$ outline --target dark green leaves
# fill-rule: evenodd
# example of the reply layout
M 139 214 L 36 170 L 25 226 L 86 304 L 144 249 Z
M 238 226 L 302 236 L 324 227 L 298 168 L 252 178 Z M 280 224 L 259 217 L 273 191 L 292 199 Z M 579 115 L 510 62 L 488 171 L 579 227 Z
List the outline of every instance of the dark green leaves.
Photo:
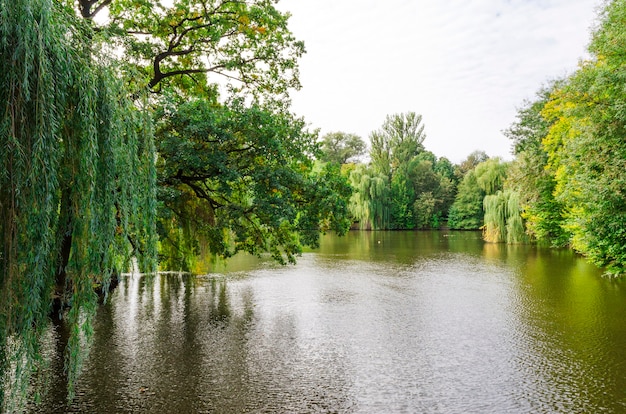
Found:
M 319 232 L 331 229 L 342 232 L 348 227 L 345 200 L 349 195 L 349 189 L 339 178 L 338 171 L 327 169 L 313 170 L 312 155 L 318 151 L 314 136 L 305 131 L 303 122 L 286 113 L 254 105 L 249 107 L 236 100 L 228 106 L 212 105 L 202 99 L 181 106 L 165 118 L 158 130 L 159 174 L 162 208 L 173 213 L 162 215 L 167 222 L 161 224 L 163 251 L 172 266 L 183 266 L 183 256 L 198 253 L 197 247 L 206 243 L 211 252 L 228 257 L 241 249 L 255 255 L 267 251 L 279 262 L 293 262 L 302 245 L 316 246 Z M 186 236 L 178 239 L 173 231 L 178 228 L 190 228 Z M 192 249 L 179 256 L 179 245 L 186 245 Z

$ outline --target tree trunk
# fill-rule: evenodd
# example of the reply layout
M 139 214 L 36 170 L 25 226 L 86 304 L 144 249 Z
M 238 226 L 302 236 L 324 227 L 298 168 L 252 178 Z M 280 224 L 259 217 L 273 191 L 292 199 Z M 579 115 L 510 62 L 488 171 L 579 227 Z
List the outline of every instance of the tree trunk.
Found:
M 59 259 L 55 277 L 55 287 L 52 308 L 53 316 L 60 319 L 66 302 L 67 282 L 67 275 L 66 270 L 68 265 L 71 252 L 72 240 L 72 216 L 70 207 L 71 201 L 71 189 L 67 187 L 62 190 L 60 210 L 61 216 L 58 229 L 59 251 Z

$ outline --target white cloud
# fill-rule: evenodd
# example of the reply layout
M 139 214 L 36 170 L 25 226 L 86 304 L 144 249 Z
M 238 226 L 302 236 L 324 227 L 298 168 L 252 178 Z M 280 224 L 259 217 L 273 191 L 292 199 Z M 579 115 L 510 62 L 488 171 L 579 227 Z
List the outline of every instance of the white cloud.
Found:
M 427 129 L 426 147 L 439 156 L 446 156 L 456 163 L 476 149 L 482 149 L 491 155 L 509 158 L 510 144 L 501 133 L 514 119 L 516 110 L 525 98 L 531 98 L 543 82 L 574 70 L 579 59 L 583 57 L 599 0 L 454 0 L 443 2 L 435 0 L 410 1 L 404 0 L 366 1 L 348 0 L 320 0 L 313 2 L 298 0 L 282 0 L 277 7 L 292 12 L 290 27 L 297 37 L 305 41 L 308 52 L 301 61 L 302 90 L 293 93 L 293 110 L 323 133 L 339 130 L 358 134 L 367 140 L 370 132 L 380 127 L 387 114 L 410 111 L 421 113 Z

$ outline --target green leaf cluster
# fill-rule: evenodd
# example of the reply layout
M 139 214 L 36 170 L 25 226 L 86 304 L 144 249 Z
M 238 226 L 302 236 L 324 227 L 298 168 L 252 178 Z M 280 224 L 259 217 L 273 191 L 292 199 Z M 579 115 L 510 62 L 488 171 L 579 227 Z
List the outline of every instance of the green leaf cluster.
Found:
M 299 88 L 297 60 L 304 54 L 304 44 L 296 39 L 287 26 L 289 15 L 276 9 L 274 0 L 225 1 L 221 0 L 176 0 L 169 2 L 161 2 L 130 0 L 112 0 L 109 6 L 109 19 L 102 29 L 113 36 L 117 46 L 125 50 L 127 67 L 139 73 L 151 89 L 160 91 L 167 90 L 185 94 L 211 94 L 215 92 L 214 86 L 218 84 L 233 92 L 264 96 L 269 99 L 286 99 L 289 88 Z
M 411 112 L 403 114 L 388 115 L 380 129 L 371 133 L 370 165 L 357 167 L 350 174 L 350 181 L 355 190 L 350 203 L 350 208 L 354 218 L 362 228 L 387 229 L 437 228 L 443 223 L 456 190 L 453 165 L 445 158 L 439 159 L 432 153 L 424 149 L 423 143 L 425 136 L 421 115 Z
M 116 74 L 114 60 L 89 48 L 91 28 L 57 2 L 46 0 L 2 0 L 0 5 L 0 100 L 4 106 L 0 116 L 0 332 L 0 411 L 19 409 L 20 400 L 25 396 L 32 374 L 39 371 L 41 360 L 39 338 L 47 327 L 53 304 L 58 304 L 54 317 L 63 317 L 70 328 L 66 356 L 70 398 L 92 330 L 91 321 L 97 302 L 94 286 L 98 286 L 106 293 L 112 274 L 127 268 L 132 255 L 137 255 L 147 271 L 155 270 L 154 228 L 155 194 L 154 146 L 152 142 L 151 119 L 132 102 Z
M 317 247 L 320 232 L 332 229 L 342 234 L 349 226 L 346 203 L 350 195 L 350 188 L 340 174 L 338 167 L 325 166 L 314 169 L 313 156 L 318 150 L 316 136 L 306 131 L 304 122 L 287 113 L 257 105 L 247 106 L 238 99 L 227 105 L 212 105 L 205 100 L 196 100 L 179 106 L 164 116 L 157 129 L 158 164 L 160 213 L 160 229 L 163 258 L 162 265 L 190 270 L 190 264 L 183 261 L 200 252 L 198 242 L 213 253 L 227 257 L 239 251 L 257 254 L 267 251 L 280 263 L 294 262 L 303 245 Z M 185 229 L 181 235 L 178 229 Z
M 517 156 L 512 171 L 512 186 L 518 190 L 528 233 L 540 241 L 555 245 L 569 245 L 600 266 L 605 266 L 608 274 L 623 274 L 626 270 L 626 166 L 626 145 L 624 139 L 626 135 L 626 70 L 626 55 L 624 47 L 626 16 L 626 2 L 622 0 L 606 2 L 589 47 L 591 58 L 581 63 L 577 71 L 565 79 L 554 83 L 540 92 L 536 101 L 527 104 L 519 113 L 517 121 L 507 133 L 514 141 Z
M 458 186 L 458 191 L 449 211 L 448 226 L 453 229 L 477 230 L 483 226 L 485 213 L 484 206 L 485 197 L 495 194 L 503 189 L 509 165 L 498 158 L 488 158 L 481 162 L 477 160 L 483 159 L 482 154 L 473 153 L 460 165 L 460 169 L 470 168 L 465 174 Z

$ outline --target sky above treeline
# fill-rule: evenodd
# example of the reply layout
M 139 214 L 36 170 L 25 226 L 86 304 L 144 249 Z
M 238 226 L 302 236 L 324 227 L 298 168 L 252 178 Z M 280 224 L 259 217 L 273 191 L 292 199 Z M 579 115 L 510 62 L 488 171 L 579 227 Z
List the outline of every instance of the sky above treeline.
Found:
M 543 83 L 573 73 L 581 59 L 587 58 L 586 49 L 603 0 L 315 0 L 281 0 L 277 7 L 292 14 L 289 26 L 297 38 L 304 41 L 308 53 L 300 61 L 302 90 L 292 93 L 292 111 L 304 117 L 312 129 L 320 128 L 320 135 L 336 131 L 358 134 L 369 144 L 369 133 L 381 127 L 387 115 L 411 111 L 422 114 L 427 137 L 424 143 L 427 149 L 454 162 L 460 162 L 473 150 L 483 150 L 489 155 L 511 159 L 511 144 L 502 131 L 510 126 L 525 99 L 532 99 Z

